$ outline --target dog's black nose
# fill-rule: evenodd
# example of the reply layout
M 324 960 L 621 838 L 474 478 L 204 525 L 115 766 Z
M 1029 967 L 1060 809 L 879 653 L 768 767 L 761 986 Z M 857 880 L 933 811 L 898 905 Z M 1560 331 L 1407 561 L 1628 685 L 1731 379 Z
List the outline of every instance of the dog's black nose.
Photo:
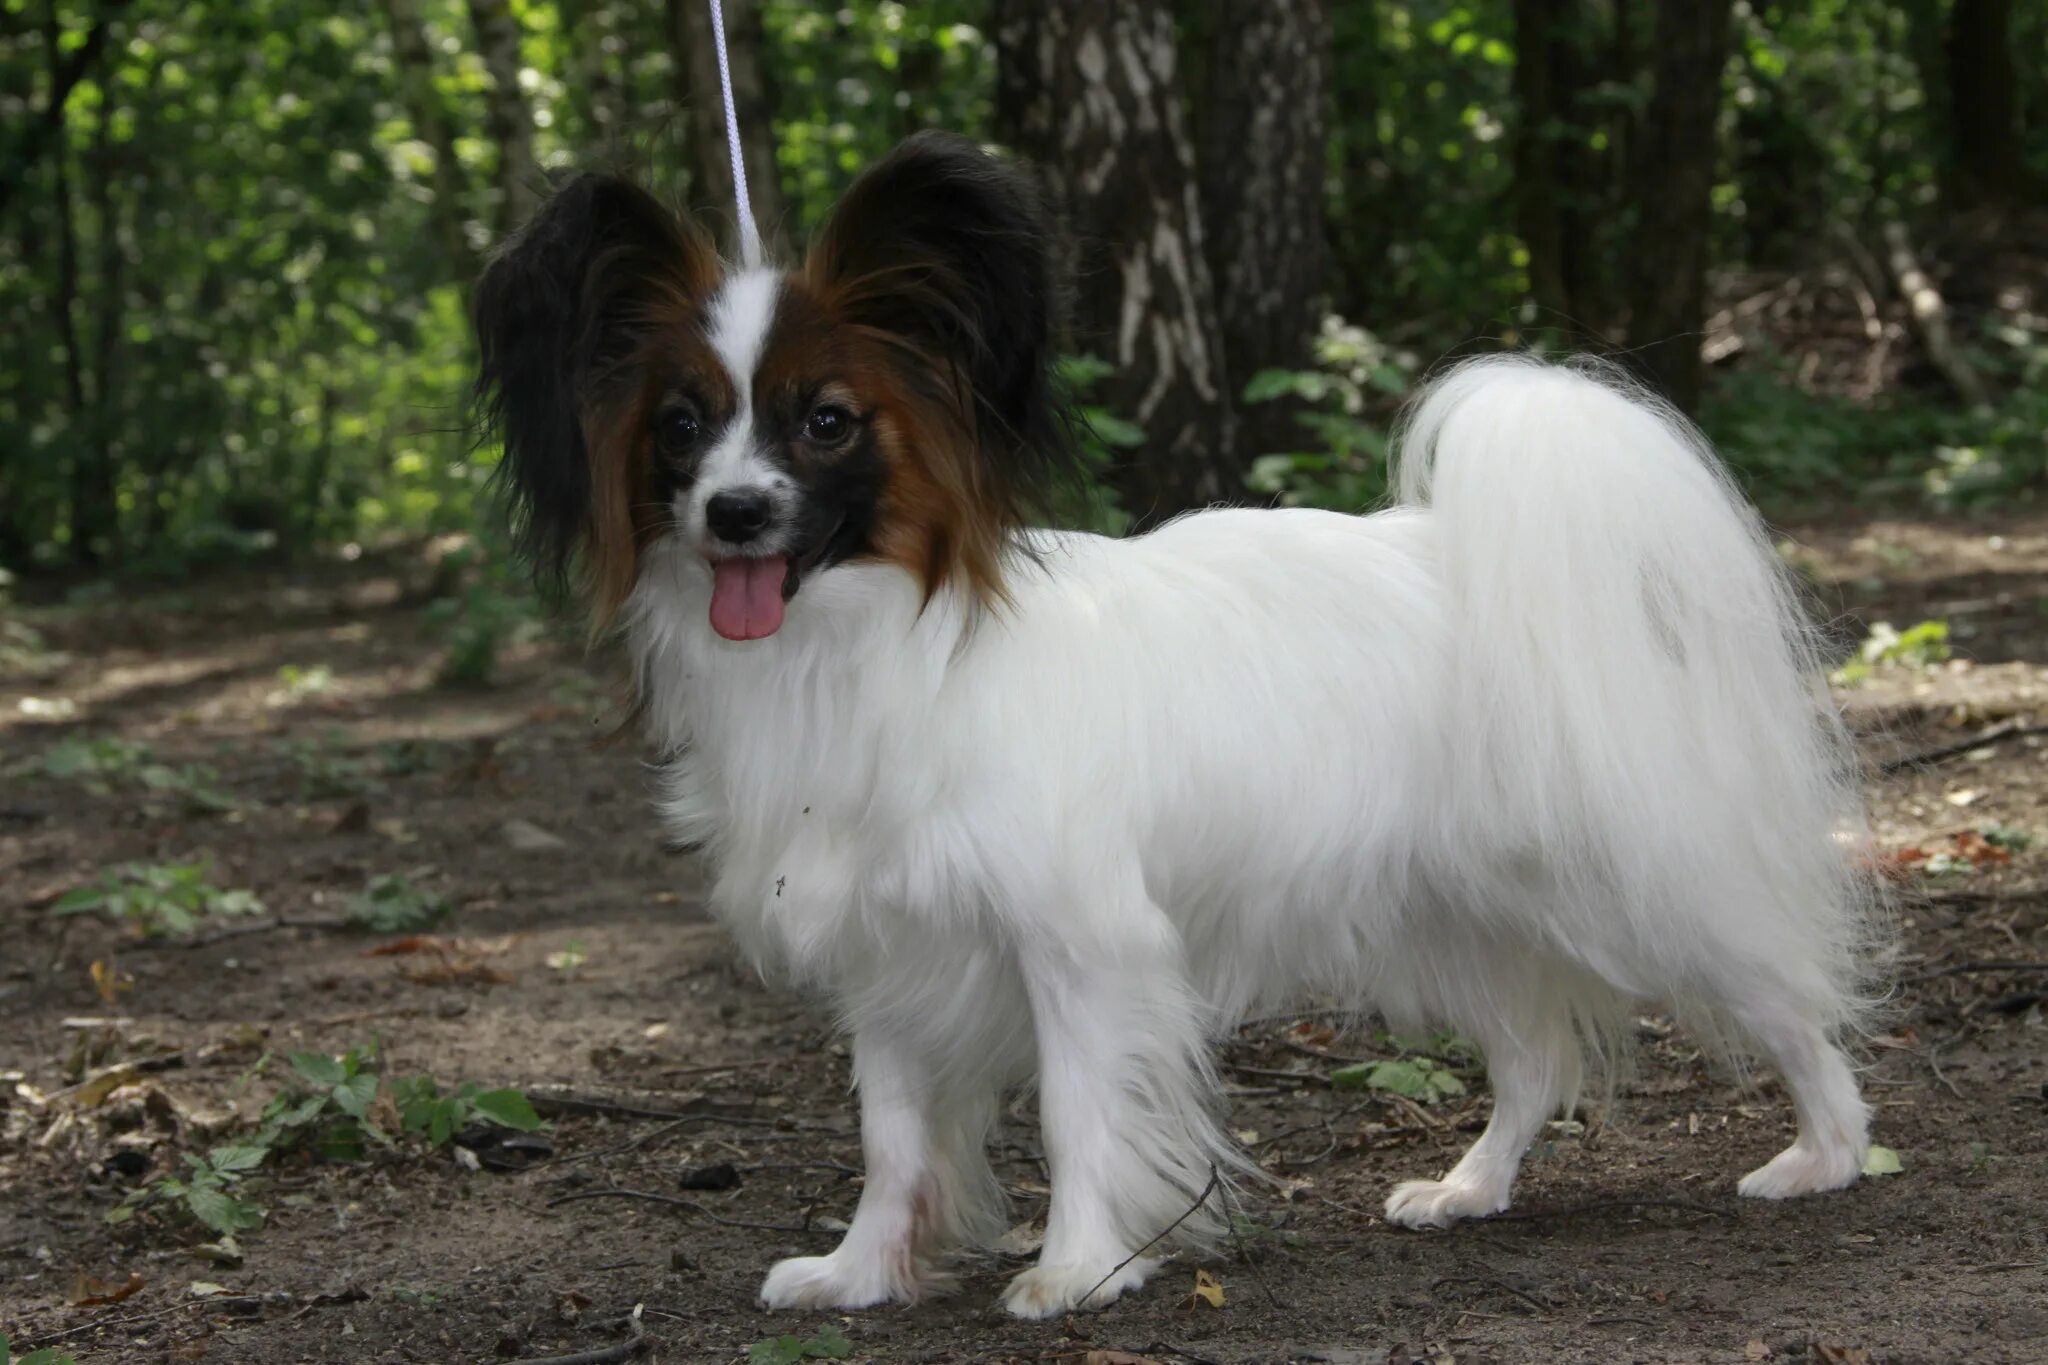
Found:
M 758 489 L 740 489 L 719 492 L 709 499 L 706 508 L 707 527 L 715 536 L 730 543 L 741 544 L 752 540 L 769 524 L 773 510 L 771 500 L 766 492 Z

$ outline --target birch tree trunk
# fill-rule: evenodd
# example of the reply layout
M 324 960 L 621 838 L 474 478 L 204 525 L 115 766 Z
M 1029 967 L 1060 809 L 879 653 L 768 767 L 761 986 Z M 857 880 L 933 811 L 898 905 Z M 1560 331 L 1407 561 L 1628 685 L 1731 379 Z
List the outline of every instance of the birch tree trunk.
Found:
M 1217 303 L 1223 364 L 1233 398 L 1260 369 L 1309 367 L 1327 300 L 1328 251 L 1324 186 L 1331 50 L 1329 0 L 1270 0 L 1252 5 L 1228 0 L 1219 6 L 1210 35 L 1199 154 L 1202 223 Z M 1244 469 L 1254 455 L 1298 450 L 1304 441 L 1295 400 L 1247 405 L 1240 410 L 1235 465 Z
M 1040 165 L 1074 240 L 1077 293 L 1075 346 L 1113 364 L 1115 372 L 1091 398 L 1144 432 L 1144 441 L 1110 475 L 1126 510 L 1140 529 L 1185 510 L 1242 496 L 1232 399 L 1203 229 L 1195 160 L 1180 104 L 1173 18 L 1161 0 L 995 0 L 992 28 L 997 50 L 996 128 L 1002 140 Z
M 496 227 L 501 237 L 528 221 L 546 188 L 534 154 L 534 121 L 519 79 L 524 63 L 521 50 L 521 29 L 508 0 L 467 0 L 483 63 L 492 81 L 487 95 L 486 114 L 489 136 L 499 152 Z

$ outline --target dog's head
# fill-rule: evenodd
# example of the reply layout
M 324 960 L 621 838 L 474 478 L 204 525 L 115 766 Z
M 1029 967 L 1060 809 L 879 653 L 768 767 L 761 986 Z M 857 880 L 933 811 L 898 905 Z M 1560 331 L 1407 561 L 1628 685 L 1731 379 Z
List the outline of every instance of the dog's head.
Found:
M 1009 534 L 1071 464 L 1072 447 L 1052 377 L 1056 328 L 1052 220 L 1029 174 L 960 138 L 926 133 L 907 141 L 853 184 L 797 270 L 728 267 L 702 229 L 622 178 L 584 174 L 567 181 L 492 262 L 476 289 L 480 412 L 505 443 L 502 469 L 524 548 L 544 574 L 558 578 L 580 562 L 600 620 L 609 619 L 634 589 L 647 548 L 670 536 L 713 577 L 710 624 L 727 639 L 771 636 L 807 580 L 852 561 L 896 564 L 931 594 L 956 581 L 985 601 L 1003 596 L 1002 563 Z

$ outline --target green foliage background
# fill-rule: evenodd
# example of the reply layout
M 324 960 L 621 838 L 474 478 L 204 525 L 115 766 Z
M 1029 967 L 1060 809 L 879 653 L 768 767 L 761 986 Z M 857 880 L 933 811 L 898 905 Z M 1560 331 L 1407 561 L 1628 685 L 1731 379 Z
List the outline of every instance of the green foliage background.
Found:
M 437 167 L 383 7 L 266 0 L 197 8 L 167 0 L 0 0 L 0 152 L 8 193 L 0 224 L 0 564 L 21 571 L 103 561 L 146 575 L 221 557 L 380 542 L 475 528 L 492 453 L 471 451 L 461 411 L 471 360 L 464 304 L 471 268 L 494 237 L 497 149 L 487 132 L 490 79 L 463 3 L 422 0 L 418 13 L 432 59 L 428 106 L 451 131 L 462 254 L 437 233 Z M 1540 339 L 1554 323 L 1528 306 L 1527 255 L 1512 226 L 1515 30 L 1508 0 L 1382 0 L 1333 5 L 1335 89 L 1328 163 L 1333 315 L 1320 371 L 1256 376 L 1249 400 L 1306 399 L 1301 448 L 1262 456 L 1252 483 L 1286 500 L 1355 507 L 1379 493 L 1387 416 L 1411 377 L 1448 349 Z M 1936 220 L 1947 166 L 1927 37 L 1942 0 L 1807 0 L 1738 6 L 1715 208 L 1722 272 L 1801 270 L 1836 224 Z M 2048 323 L 2021 310 L 1986 314 L 1962 340 L 1997 395 L 1990 410 L 1965 411 L 1933 385 L 1849 398 L 1820 393 L 1781 356 L 1752 353 L 1717 377 L 1704 420 L 1764 496 L 1813 502 L 1871 495 L 1955 502 L 2021 496 L 2040 480 L 2048 418 Z M 764 29 L 788 232 L 801 239 L 856 170 L 911 130 L 936 125 L 987 136 L 996 61 L 977 0 L 855 0 L 833 7 L 764 0 Z M 513 0 L 540 164 L 625 163 L 686 196 L 667 11 L 643 0 Z M 1611 264 L 1638 250 L 1611 140 L 1649 96 L 1640 78 L 1620 69 L 1595 85 L 1562 135 L 1591 150 L 1594 255 Z M 69 97 L 55 147 L 35 145 L 54 72 L 103 20 L 108 46 Z M 2032 171 L 2048 177 L 2048 60 L 2017 60 Z M 2048 54 L 2048 6 L 2015 5 L 2015 51 Z M 116 514 L 97 527 L 77 514 L 97 484 Z M 1092 497 L 1078 516 L 1114 525 L 1114 510 Z M 1106 412 L 1104 458 L 1126 436 Z

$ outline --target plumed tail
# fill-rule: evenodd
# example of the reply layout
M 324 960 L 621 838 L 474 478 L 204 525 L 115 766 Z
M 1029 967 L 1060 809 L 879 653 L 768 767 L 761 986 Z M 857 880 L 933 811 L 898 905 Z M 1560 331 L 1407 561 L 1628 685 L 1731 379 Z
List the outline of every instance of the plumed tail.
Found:
M 1867 970 L 1877 896 L 1867 871 L 1853 748 L 1825 691 L 1817 639 L 1763 527 L 1695 428 L 1608 366 L 1499 356 L 1462 363 L 1429 385 L 1412 410 L 1398 446 L 1399 499 L 1431 511 L 1454 620 L 1454 710 L 1461 732 L 1447 743 L 1454 827 L 1474 830 L 1490 866 L 1521 868 L 1553 947 L 1622 993 L 1667 998 L 1707 1033 L 1745 1012 L 1744 991 L 1799 1003 L 1809 1020 L 1832 1031 L 1858 1027 L 1868 1003 Z

